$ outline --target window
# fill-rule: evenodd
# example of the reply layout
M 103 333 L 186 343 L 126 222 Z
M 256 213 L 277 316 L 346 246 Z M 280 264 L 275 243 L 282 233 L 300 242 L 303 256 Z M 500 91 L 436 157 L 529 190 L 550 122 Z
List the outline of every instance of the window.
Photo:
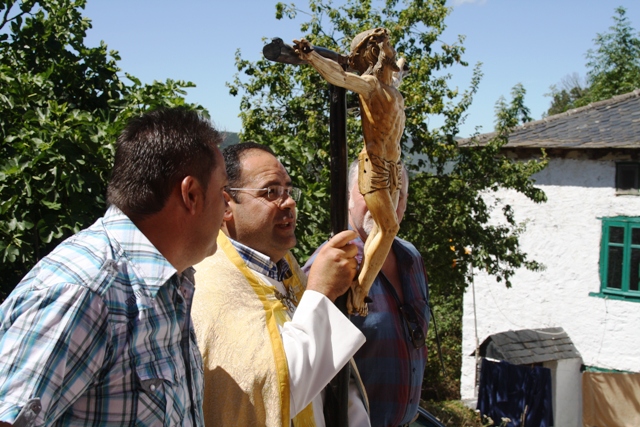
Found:
M 640 217 L 614 217 L 612 218 L 602 218 L 602 232 L 600 264 L 601 292 L 593 296 L 598 296 L 629 300 L 636 300 L 640 302 Z
M 620 162 L 616 164 L 616 194 L 627 194 L 640 195 L 640 163 Z

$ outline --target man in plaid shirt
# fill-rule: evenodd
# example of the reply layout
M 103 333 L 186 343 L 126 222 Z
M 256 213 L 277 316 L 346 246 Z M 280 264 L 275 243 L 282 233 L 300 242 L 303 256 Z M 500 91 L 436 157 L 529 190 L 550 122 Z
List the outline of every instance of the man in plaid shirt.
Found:
M 182 109 L 165 109 L 146 114 L 131 121 L 118 140 L 112 178 L 108 187 L 108 209 L 104 217 L 61 244 L 37 264 L 17 286 L 0 308 L 0 425 L 107 426 L 202 426 L 202 362 L 191 323 L 190 309 L 194 287 L 192 266 L 216 251 L 216 237 L 221 226 L 225 203 L 222 192 L 227 181 L 223 158 L 218 148 L 221 137 L 209 122 L 196 113 Z

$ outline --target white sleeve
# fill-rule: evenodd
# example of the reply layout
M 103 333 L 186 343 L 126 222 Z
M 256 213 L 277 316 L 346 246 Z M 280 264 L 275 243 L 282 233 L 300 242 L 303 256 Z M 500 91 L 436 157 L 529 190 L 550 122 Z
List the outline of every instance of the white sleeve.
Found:
M 281 333 L 289 370 L 291 403 L 291 417 L 293 417 L 308 405 L 340 370 L 365 342 L 365 337 L 337 307 L 324 295 L 316 291 L 306 290 L 291 321 L 284 324 Z

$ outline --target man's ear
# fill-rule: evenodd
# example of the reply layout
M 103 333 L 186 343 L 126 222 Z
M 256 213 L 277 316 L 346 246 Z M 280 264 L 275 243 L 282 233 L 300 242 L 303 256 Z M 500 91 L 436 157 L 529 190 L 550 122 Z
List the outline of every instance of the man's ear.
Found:
M 180 193 L 183 205 L 190 214 L 195 214 L 198 204 L 202 204 L 204 199 L 204 191 L 198 180 L 192 176 L 186 176 L 180 183 Z
M 234 202 L 230 195 L 225 191 L 223 191 L 223 196 L 225 200 L 226 205 L 224 214 L 223 219 L 225 222 L 230 221 L 233 217 L 233 213 L 230 205 Z

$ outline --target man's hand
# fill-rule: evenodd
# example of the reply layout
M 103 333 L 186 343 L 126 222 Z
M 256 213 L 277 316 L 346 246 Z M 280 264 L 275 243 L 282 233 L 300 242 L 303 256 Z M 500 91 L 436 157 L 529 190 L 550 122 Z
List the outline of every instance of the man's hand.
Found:
M 346 292 L 354 279 L 357 269 L 357 262 L 355 258 L 357 251 L 357 247 L 349 242 L 357 237 L 356 233 L 350 229 L 339 233 L 332 237 L 319 251 L 309 273 L 307 285 L 307 290 L 313 290 L 322 293 L 332 301 Z
M 300 40 L 293 40 L 294 45 L 293 48 L 295 53 L 303 60 L 307 60 L 308 55 L 313 49 L 312 45 L 304 38 Z

